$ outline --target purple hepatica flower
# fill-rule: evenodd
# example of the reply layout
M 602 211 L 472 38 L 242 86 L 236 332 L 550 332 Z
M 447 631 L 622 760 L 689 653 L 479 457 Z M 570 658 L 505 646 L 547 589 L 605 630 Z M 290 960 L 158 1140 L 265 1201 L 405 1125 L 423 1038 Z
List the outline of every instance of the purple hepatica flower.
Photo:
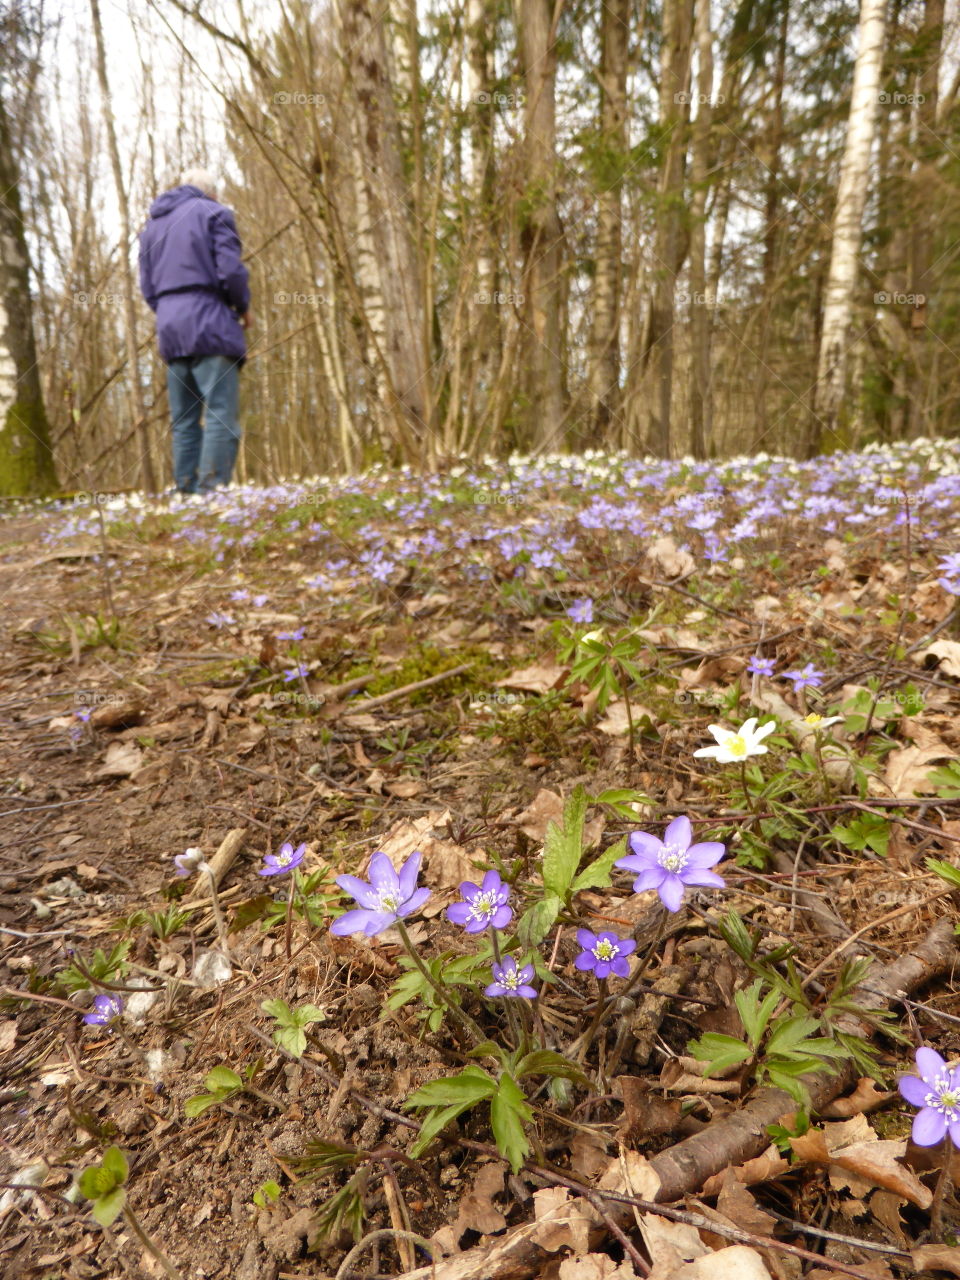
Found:
M 255 607 L 260 608 L 267 604 L 269 600 L 269 596 L 265 594 L 257 594 L 252 599 L 252 603 Z
M 754 655 L 750 660 L 745 671 L 752 676 L 773 677 L 775 670 L 775 659 L 771 658 L 763 658 L 758 655 Z
M 305 628 L 301 627 L 291 631 L 285 631 L 278 633 L 277 639 L 283 641 L 293 641 L 298 642 L 303 640 L 305 633 Z
M 197 847 L 190 847 L 182 854 L 174 856 L 175 872 L 178 877 L 186 877 L 201 869 L 206 864 L 201 850 Z
M 284 681 L 289 683 L 299 678 L 305 678 L 308 674 L 308 668 L 306 664 L 300 663 L 295 667 L 283 672 L 283 677 Z
M 589 624 L 594 621 L 594 601 L 589 598 L 577 598 L 566 611 L 568 617 L 576 623 Z
M 577 941 L 582 950 L 575 960 L 575 967 L 580 971 L 592 971 L 598 980 L 605 979 L 612 973 L 620 977 L 628 976 L 629 966 L 625 957 L 635 951 L 636 943 L 633 939 L 621 939 L 611 931 L 602 931 L 597 935 L 581 927 L 577 932 Z
M 919 1076 L 902 1076 L 898 1083 L 900 1093 L 911 1104 L 921 1108 L 913 1121 L 912 1138 L 917 1145 L 930 1146 L 938 1144 L 948 1133 L 955 1147 L 960 1148 L 960 1068 L 949 1069 L 941 1056 L 929 1047 L 920 1047 L 915 1056 Z
M 92 708 L 79 707 L 81 708 L 75 708 L 73 714 L 79 721 L 88 722 L 92 714 Z
M 460 891 L 463 901 L 454 904 L 447 909 L 447 917 L 451 922 L 463 926 L 467 933 L 479 933 L 492 925 L 495 929 L 504 929 L 514 915 L 508 904 L 510 890 L 494 869 L 486 873 L 480 886 L 470 882 L 461 882 Z
M 231 626 L 235 625 L 235 620 L 231 615 L 218 611 L 214 611 L 207 615 L 206 621 L 210 625 L 220 629 L 226 626 Z
M 122 1011 L 122 1000 L 118 996 L 110 994 L 99 994 L 93 1000 L 93 1009 L 84 1016 L 83 1022 L 88 1025 L 102 1026 L 109 1025 Z
M 281 847 L 277 855 L 267 853 L 264 857 L 264 867 L 259 870 L 258 874 L 262 876 L 273 876 L 285 874 L 295 869 L 302 863 L 306 850 L 306 843 L 301 843 L 295 850 L 290 842 L 286 842 Z
M 377 851 L 371 859 L 368 871 L 369 883 L 350 875 L 337 876 L 336 883 L 360 904 L 358 909 L 350 910 L 333 922 L 330 933 L 340 936 L 360 932 L 370 937 L 387 929 L 399 919 L 418 911 L 430 895 L 430 889 L 416 887 L 422 854 L 415 850 L 397 872 L 385 852 Z
M 636 893 L 655 889 L 664 905 L 671 913 L 680 909 L 686 885 L 725 887 L 725 882 L 718 874 L 710 870 L 726 853 L 725 845 L 718 842 L 691 843 L 693 836 L 690 820 L 685 816 L 679 816 L 672 821 L 666 829 L 663 841 L 645 832 L 634 832 L 628 841 L 633 852 L 618 860 L 614 866 L 638 873 L 633 888 Z
M 518 969 L 513 955 L 506 955 L 501 963 L 492 965 L 492 973 L 495 980 L 485 988 L 484 993 L 489 998 L 516 998 L 535 999 L 537 995 L 536 989 L 529 985 L 535 973 L 533 964 Z
M 825 674 L 817 669 L 809 662 L 802 670 L 783 672 L 783 678 L 792 680 L 795 693 L 807 687 L 819 687 Z

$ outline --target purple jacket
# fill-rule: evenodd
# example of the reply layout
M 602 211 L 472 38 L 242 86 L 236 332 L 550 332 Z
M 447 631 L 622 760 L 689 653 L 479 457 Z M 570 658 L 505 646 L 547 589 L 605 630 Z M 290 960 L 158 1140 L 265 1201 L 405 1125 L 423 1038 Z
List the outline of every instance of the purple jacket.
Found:
M 183 185 L 162 193 L 152 204 L 149 219 L 140 235 L 140 278 L 142 294 L 157 317 L 159 352 L 165 362 L 189 356 L 224 355 L 242 361 L 246 354 L 245 336 L 238 319 L 249 307 L 248 271 L 241 261 L 241 246 L 232 211 L 193 186 Z

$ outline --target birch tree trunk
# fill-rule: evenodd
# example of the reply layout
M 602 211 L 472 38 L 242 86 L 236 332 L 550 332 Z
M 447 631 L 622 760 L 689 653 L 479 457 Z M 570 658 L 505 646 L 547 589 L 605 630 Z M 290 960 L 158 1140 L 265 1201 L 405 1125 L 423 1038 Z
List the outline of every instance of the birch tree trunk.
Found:
M 124 287 L 124 322 L 128 380 L 140 461 L 140 485 L 149 493 L 156 491 L 156 482 L 151 458 L 138 353 L 138 346 L 134 279 L 130 264 L 131 229 L 129 203 L 123 175 L 116 135 L 106 63 L 99 0 L 90 0 L 96 55 L 96 67 L 103 105 L 103 116 L 113 177 L 121 219 L 121 268 Z
M 528 338 L 526 356 L 526 394 L 530 436 L 536 443 L 548 443 L 559 429 L 563 414 L 563 373 L 561 315 L 561 233 L 556 200 L 556 119 L 555 88 L 557 64 L 552 0 L 519 0 L 521 52 L 525 89 L 525 125 L 527 200 L 528 211 L 523 228 L 523 245 L 525 253 L 524 299 Z
M 859 269 L 863 214 L 867 197 L 871 151 L 875 137 L 886 27 L 886 0 L 861 0 L 859 37 L 845 147 L 841 164 L 837 200 L 833 219 L 831 256 L 826 288 L 808 452 L 817 453 L 826 432 L 834 436 L 844 393 L 848 336 Z
M 597 217 L 590 375 L 590 418 L 595 438 L 615 446 L 624 444 L 620 427 L 620 333 L 622 281 L 622 178 L 627 145 L 627 88 L 630 0 L 607 0 L 601 5 L 600 138 L 602 162 L 599 167 L 600 190 L 597 199 Z
M 0 496 L 42 496 L 58 489 L 40 383 L 32 318 L 28 257 L 18 191 L 18 177 L 5 106 L 0 98 Z
M 406 460 L 418 463 L 428 460 L 434 448 L 430 406 L 431 400 L 425 342 L 426 326 L 416 242 L 410 223 L 400 144 L 400 133 L 390 80 L 383 10 L 375 11 L 372 0 L 339 0 L 343 51 L 357 109 L 353 122 L 353 138 L 357 155 L 356 183 L 364 249 L 369 253 L 368 279 L 361 282 L 377 289 L 379 335 L 373 325 L 384 395 Z

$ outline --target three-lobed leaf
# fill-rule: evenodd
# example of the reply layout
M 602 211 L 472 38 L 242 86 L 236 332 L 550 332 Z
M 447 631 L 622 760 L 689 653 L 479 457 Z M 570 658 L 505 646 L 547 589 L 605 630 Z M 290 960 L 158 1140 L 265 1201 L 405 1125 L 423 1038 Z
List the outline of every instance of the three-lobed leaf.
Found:
M 518 1084 L 510 1075 L 505 1074 L 500 1079 L 496 1094 L 490 1104 L 492 1133 L 498 1149 L 511 1166 L 513 1172 L 517 1174 L 530 1150 L 530 1145 L 526 1137 L 525 1124 L 533 1120 L 533 1114 Z

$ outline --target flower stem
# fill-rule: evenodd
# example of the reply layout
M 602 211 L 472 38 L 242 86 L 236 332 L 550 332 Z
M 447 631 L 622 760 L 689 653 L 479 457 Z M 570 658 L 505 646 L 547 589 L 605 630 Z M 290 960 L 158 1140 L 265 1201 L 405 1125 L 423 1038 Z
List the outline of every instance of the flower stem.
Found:
M 208 863 L 204 862 L 203 867 L 206 873 L 209 884 L 211 903 L 217 930 L 221 951 L 229 960 L 229 945 L 226 924 L 219 902 L 215 875 Z
M 124 1205 L 124 1220 L 147 1251 L 162 1267 L 171 1280 L 183 1280 L 182 1274 L 155 1243 L 140 1224 L 138 1219 L 129 1205 Z
M 477 1023 L 452 1000 L 449 993 L 443 985 L 437 981 L 412 943 L 403 920 L 398 918 L 395 924 L 405 949 L 420 973 L 431 987 L 454 1018 L 468 1033 L 477 1046 L 489 1040 Z
M 286 911 L 285 930 L 285 948 L 287 961 L 291 960 L 292 932 L 293 906 L 296 884 L 296 879 L 297 873 L 295 869 L 291 876 L 290 881 Z
M 579 1062 L 583 1060 L 606 1013 L 608 992 L 608 984 L 606 979 L 598 979 L 598 993 L 597 1008 L 591 1023 L 586 1032 L 581 1038 L 579 1048 L 576 1055 Z
M 512 1000 L 508 999 L 505 1001 L 507 1018 L 513 1043 L 519 1050 L 521 1039 L 521 1032 L 517 1020 Z M 497 967 L 502 966 L 502 961 L 497 930 L 491 927 L 491 941 L 493 954 Z

